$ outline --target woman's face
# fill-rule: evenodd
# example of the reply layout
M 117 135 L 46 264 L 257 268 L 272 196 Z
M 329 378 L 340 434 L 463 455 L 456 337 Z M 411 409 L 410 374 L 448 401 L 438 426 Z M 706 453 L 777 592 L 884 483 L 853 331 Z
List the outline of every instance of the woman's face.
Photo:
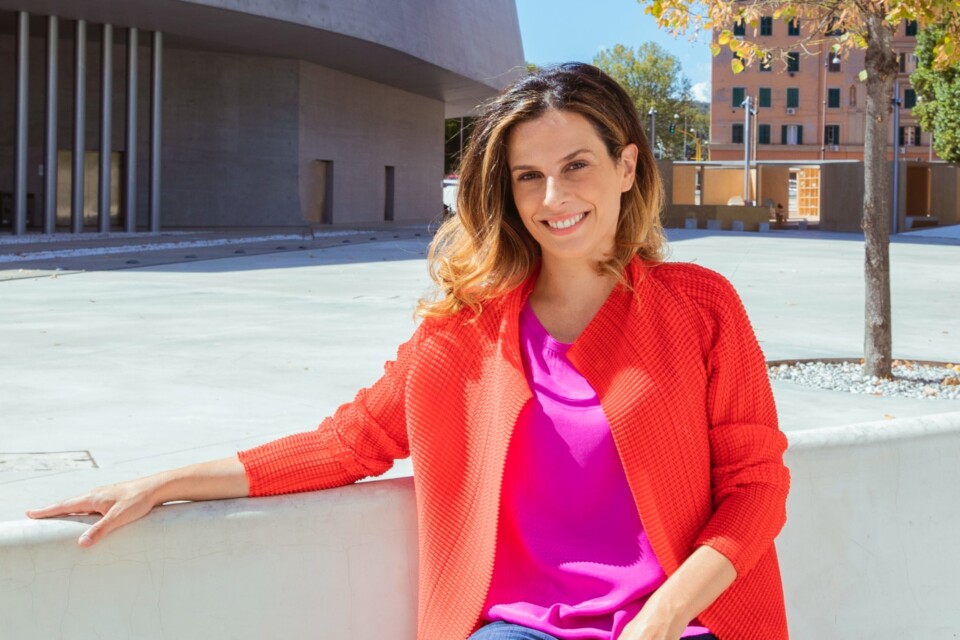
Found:
M 555 260 L 577 260 L 593 263 L 604 259 L 613 251 L 620 208 L 620 196 L 633 185 L 638 152 L 635 144 L 626 145 L 619 159 L 612 159 L 593 125 L 585 117 L 573 112 L 550 110 L 539 118 L 516 125 L 507 139 L 507 155 L 515 204 L 525 227 L 541 247 L 545 266 Z

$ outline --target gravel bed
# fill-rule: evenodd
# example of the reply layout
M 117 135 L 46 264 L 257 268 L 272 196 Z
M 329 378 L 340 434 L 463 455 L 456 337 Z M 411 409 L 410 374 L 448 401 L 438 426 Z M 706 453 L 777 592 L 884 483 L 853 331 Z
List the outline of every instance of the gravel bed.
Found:
M 864 375 L 861 362 L 807 362 L 783 363 L 768 365 L 768 370 L 771 380 L 791 382 L 823 389 L 878 396 L 929 399 L 941 399 L 960 400 L 960 364 L 923 364 L 897 359 L 892 366 L 893 378 L 888 380 Z

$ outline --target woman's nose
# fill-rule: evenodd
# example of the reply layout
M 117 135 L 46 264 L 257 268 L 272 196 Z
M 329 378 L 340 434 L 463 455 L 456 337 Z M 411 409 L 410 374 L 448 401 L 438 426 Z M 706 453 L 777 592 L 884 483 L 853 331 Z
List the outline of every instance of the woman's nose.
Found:
M 543 204 L 549 208 L 558 208 L 565 203 L 567 195 L 561 181 L 554 177 L 547 177 L 545 187 L 544 200 Z

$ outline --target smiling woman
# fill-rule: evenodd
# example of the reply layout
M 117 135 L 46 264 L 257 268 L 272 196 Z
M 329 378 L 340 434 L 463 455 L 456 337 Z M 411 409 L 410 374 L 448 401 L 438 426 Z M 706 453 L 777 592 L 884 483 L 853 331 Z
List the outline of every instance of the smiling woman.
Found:
M 584 181 L 575 177 L 582 170 L 589 185 L 589 198 L 596 200 L 601 171 L 608 181 L 598 203 L 604 205 L 606 224 L 615 229 L 612 246 L 594 246 L 595 268 L 621 281 L 624 268 L 636 255 L 649 262 L 661 262 L 664 242 L 659 216 L 663 203 L 663 185 L 631 99 L 616 82 L 593 66 L 572 63 L 530 74 L 490 103 L 476 123 L 463 157 L 458 202 L 459 215 L 440 228 L 433 246 L 431 267 L 443 297 L 421 303 L 420 314 L 441 316 L 460 309 L 463 304 L 477 310 L 487 298 L 495 298 L 524 281 L 541 255 L 540 236 L 526 226 L 530 207 L 540 210 L 539 225 L 549 224 L 544 218 L 558 193 Z M 566 227 L 581 212 L 570 208 L 573 203 L 564 203 L 566 216 L 554 212 L 556 226 Z M 598 210 L 591 222 L 595 228 L 600 216 Z
M 418 640 L 560 639 L 643 640 L 787 640 L 783 595 L 773 541 L 784 523 L 789 475 L 782 458 L 786 440 L 779 429 L 764 358 L 736 292 L 720 275 L 694 265 L 662 262 L 661 181 L 631 100 L 613 80 L 593 66 L 575 63 L 536 72 L 510 87 L 480 115 L 464 156 L 456 216 L 445 221 L 431 247 L 429 263 L 439 292 L 418 306 L 424 320 L 377 381 L 311 431 L 281 438 L 226 459 L 113 486 L 31 513 L 35 518 L 80 512 L 105 513 L 82 544 L 92 545 L 108 531 L 138 518 L 163 501 L 268 495 L 334 487 L 386 472 L 397 458 L 410 456 L 416 473 L 419 549 Z
M 508 138 L 508 163 L 511 169 L 514 202 L 521 221 L 540 247 L 543 262 L 573 258 L 594 263 L 603 262 L 615 244 L 621 194 L 633 186 L 638 149 L 636 144 L 627 144 L 618 158 L 611 158 L 591 123 L 579 114 L 553 110 L 538 119 L 518 124 Z

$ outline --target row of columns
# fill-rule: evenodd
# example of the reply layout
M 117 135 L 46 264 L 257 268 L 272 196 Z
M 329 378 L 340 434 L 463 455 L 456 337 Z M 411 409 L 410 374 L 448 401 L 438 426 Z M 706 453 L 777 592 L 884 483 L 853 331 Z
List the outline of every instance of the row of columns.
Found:
M 21 11 L 18 15 L 17 44 L 17 90 L 13 234 L 26 234 L 27 206 L 27 169 L 29 86 L 29 13 Z M 43 232 L 55 233 L 57 201 L 57 134 L 59 17 L 48 16 L 47 37 L 46 99 L 43 190 Z M 76 25 L 75 52 L 75 90 L 70 232 L 83 232 L 85 131 L 86 121 L 87 21 L 79 19 Z M 101 111 L 99 153 L 99 182 L 98 232 L 110 232 L 111 153 L 112 149 L 113 25 L 104 24 L 102 28 L 101 83 Z M 137 169 L 138 28 L 130 27 L 128 31 L 124 182 L 122 208 L 126 232 L 136 231 Z M 151 74 L 148 230 L 156 233 L 160 227 L 160 159 L 163 35 L 158 31 L 152 33 Z

